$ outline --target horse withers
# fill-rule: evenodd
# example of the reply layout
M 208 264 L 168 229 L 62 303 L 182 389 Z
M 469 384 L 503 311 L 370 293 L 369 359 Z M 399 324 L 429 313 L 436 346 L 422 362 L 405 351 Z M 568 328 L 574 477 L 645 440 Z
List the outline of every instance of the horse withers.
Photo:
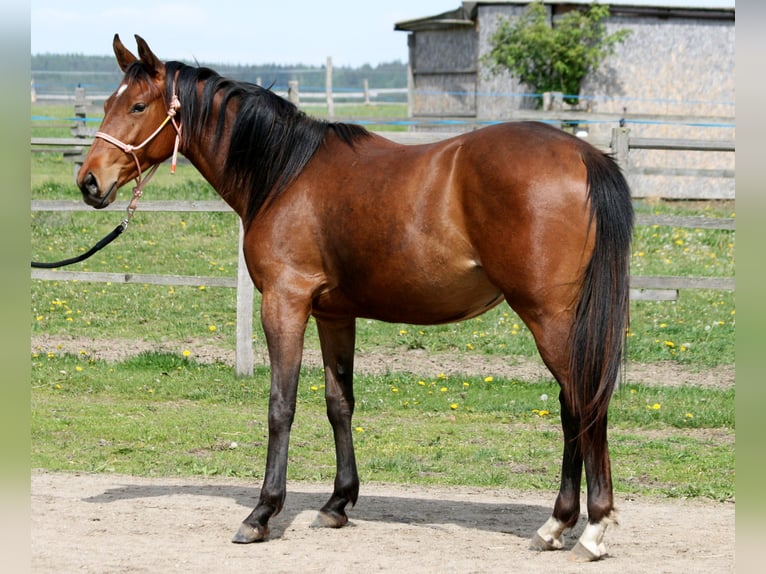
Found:
M 266 88 L 222 77 L 211 69 L 158 60 L 144 40 L 137 36 L 138 57 L 129 51 L 116 35 L 112 46 L 125 78 L 106 102 L 103 124 L 76 178 L 86 203 L 100 209 L 111 203 L 122 186 L 154 166 L 180 150 L 243 220 L 244 254 L 253 283 L 262 294 L 261 315 L 271 366 L 266 468 L 258 503 L 233 537 L 238 544 L 267 539 L 269 519 L 281 510 L 285 499 L 288 449 L 307 321 L 313 315 L 318 328 L 325 371 L 327 414 L 334 433 L 337 470 L 332 495 L 319 512 L 318 524 L 337 528 L 347 523 L 346 507 L 357 502 L 359 482 L 352 439 L 355 318 L 428 325 L 461 320 L 479 315 L 505 300 L 530 328 L 542 358 L 560 386 L 561 419 L 564 437 L 560 488 L 551 516 L 533 535 L 531 547 L 540 551 L 562 548 L 562 533 L 578 521 L 583 466 L 587 484 L 587 524 L 571 554 L 578 560 L 596 560 L 604 554 L 603 534 L 615 515 L 607 440 L 607 410 L 621 365 L 629 311 L 629 257 L 633 218 L 630 190 L 615 161 L 591 145 L 556 128 L 533 122 L 498 124 L 427 145 L 400 145 L 355 125 L 315 120 Z

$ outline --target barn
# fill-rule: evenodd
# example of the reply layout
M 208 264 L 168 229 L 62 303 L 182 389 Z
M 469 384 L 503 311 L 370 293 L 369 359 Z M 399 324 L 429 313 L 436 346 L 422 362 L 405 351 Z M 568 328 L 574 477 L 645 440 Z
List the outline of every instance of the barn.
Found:
M 671 0 L 653 3 L 612 0 L 607 24 L 607 30 L 630 29 L 630 35 L 600 67 L 588 75 L 582 85 L 579 111 L 583 111 L 582 132 L 594 141 L 608 141 L 611 130 L 619 121 L 630 129 L 633 137 L 733 141 L 735 110 L 735 2 L 700 0 L 697 5 Z M 395 30 L 407 32 L 409 55 L 409 114 L 416 118 L 463 118 L 463 129 L 470 129 L 486 121 L 527 117 L 536 101 L 528 95 L 532 90 L 506 72 L 492 73 L 483 58 L 490 50 L 490 39 L 497 29 L 500 18 L 518 17 L 530 2 L 509 0 L 485 2 L 462 2 L 459 7 L 446 13 L 395 23 Z M 678 152 L 647 151 L 631 153 L 631 166 L 677 167 L 682 163 L 705 169 L 706 177 L 665 175 L 631 176 L 635 194 L 646 197 L 729 199 L 734 197 L 733 154 L 725 152 L 687 152 L 681 159 Z M 591 2 L 574 0 L 566 2 L 543 0 L 553 26 L 558 15 Z

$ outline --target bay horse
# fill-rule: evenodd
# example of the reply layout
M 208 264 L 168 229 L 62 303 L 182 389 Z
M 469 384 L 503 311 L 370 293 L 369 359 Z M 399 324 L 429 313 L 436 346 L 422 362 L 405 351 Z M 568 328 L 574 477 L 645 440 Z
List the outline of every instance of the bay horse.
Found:
M 318 329 L 325 372 L 327 415 L 333 431 L 337 463 L 333 492 L 316 519 L 319 526 L 340 527 L 347 523 L 346 506 L 358 502 L 359 480 L 352 441 L 353 377 L 356 318 L 427 325 L 458 321 L 477 316 L 505 300 L 530 329 L 543 361 L 559 383 L 563 442 L 560 489 L 550 518 L 532 535 L 532 550 L 562 549 L 562 533 L 578 522 L 583 466 L 587 485 L 587 524 L 569 556 L 580 561 L 596 560 L 605 554 L 604 532 L 615 517 L 607 436 L 607 409 L 620 372 L 629 313 L 629 258 L 633 219 L 630 189 L 614 160 L 591 145 L 554 127 L 535 122 L 501 123 L 426 145 L 400 145 L 356 125 L 316 120 L 266 88 L 222 77 L 209 68 L 160 61 L 141 37 L 137 36 L 138 58 L 115 35 L 112 47 L 125 79 L 105 103 L 102 125 L 75 179 L 87 204 L 100 209 L 113 202 L 119 188 L 134 178 L 141 189 L 143 172 L 181 151 L 244 222 L 244 256 L 254 285 L 262 293 L 261 318 L 268 348 L 271 372 L 266 467 L 257 505 L 232 538 L 236 544 L 266 540 L 269 519 L 282 509 L 286 494 L 288 448 L 307 321 L 313 315 Z

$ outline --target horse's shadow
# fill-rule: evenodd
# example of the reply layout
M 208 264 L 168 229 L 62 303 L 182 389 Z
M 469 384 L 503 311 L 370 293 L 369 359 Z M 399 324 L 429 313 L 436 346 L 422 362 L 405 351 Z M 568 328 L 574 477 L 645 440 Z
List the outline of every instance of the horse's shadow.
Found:
M 510 534 L 527 539 L 550 515 L 550 507 L 514 502 L 505 503 L 427 498 L 419 498 L 366 494 L 362 491 L 356 506 L 349 511 L 350 524 L 357 520 L 398 524 L 433 526 L 451 524 L 460 527 Z M 107 489 L 101 494 L 85 498 L 84 502 L 101 504 L 123 500 L 182 495 L 229 498 L 248 510 L 241 515 L 243 519 L 257 502 L 260 489 L 256 487 L 244 487 L 229 485 L 194 485 L 126 485 Z M 316 511 L 325 503 L 330 493 L 304 492 L 289 488 L 282 512 L 270 522 L 270 538 L 280 538 L 298 515 L 306 511 Z

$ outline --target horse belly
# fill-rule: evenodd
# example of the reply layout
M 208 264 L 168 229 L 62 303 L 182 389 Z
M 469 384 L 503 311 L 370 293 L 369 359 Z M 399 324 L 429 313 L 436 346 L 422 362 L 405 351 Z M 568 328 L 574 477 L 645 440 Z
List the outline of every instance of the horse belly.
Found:
M 480 265 L 470 262 L 461 267 L 454 264 L 444 266 L 439 269 L 419 270 L 414 267 L 383 275 L 373 272 L 362 280 L 351 281 L 321 295 L 315 303 L 315 311 L 319 313 L 346 314 L 390 322 L 428 325 L 454 322 L 477 316 L 489 310 L 504 300 L 503 293 L 489 281 Z

